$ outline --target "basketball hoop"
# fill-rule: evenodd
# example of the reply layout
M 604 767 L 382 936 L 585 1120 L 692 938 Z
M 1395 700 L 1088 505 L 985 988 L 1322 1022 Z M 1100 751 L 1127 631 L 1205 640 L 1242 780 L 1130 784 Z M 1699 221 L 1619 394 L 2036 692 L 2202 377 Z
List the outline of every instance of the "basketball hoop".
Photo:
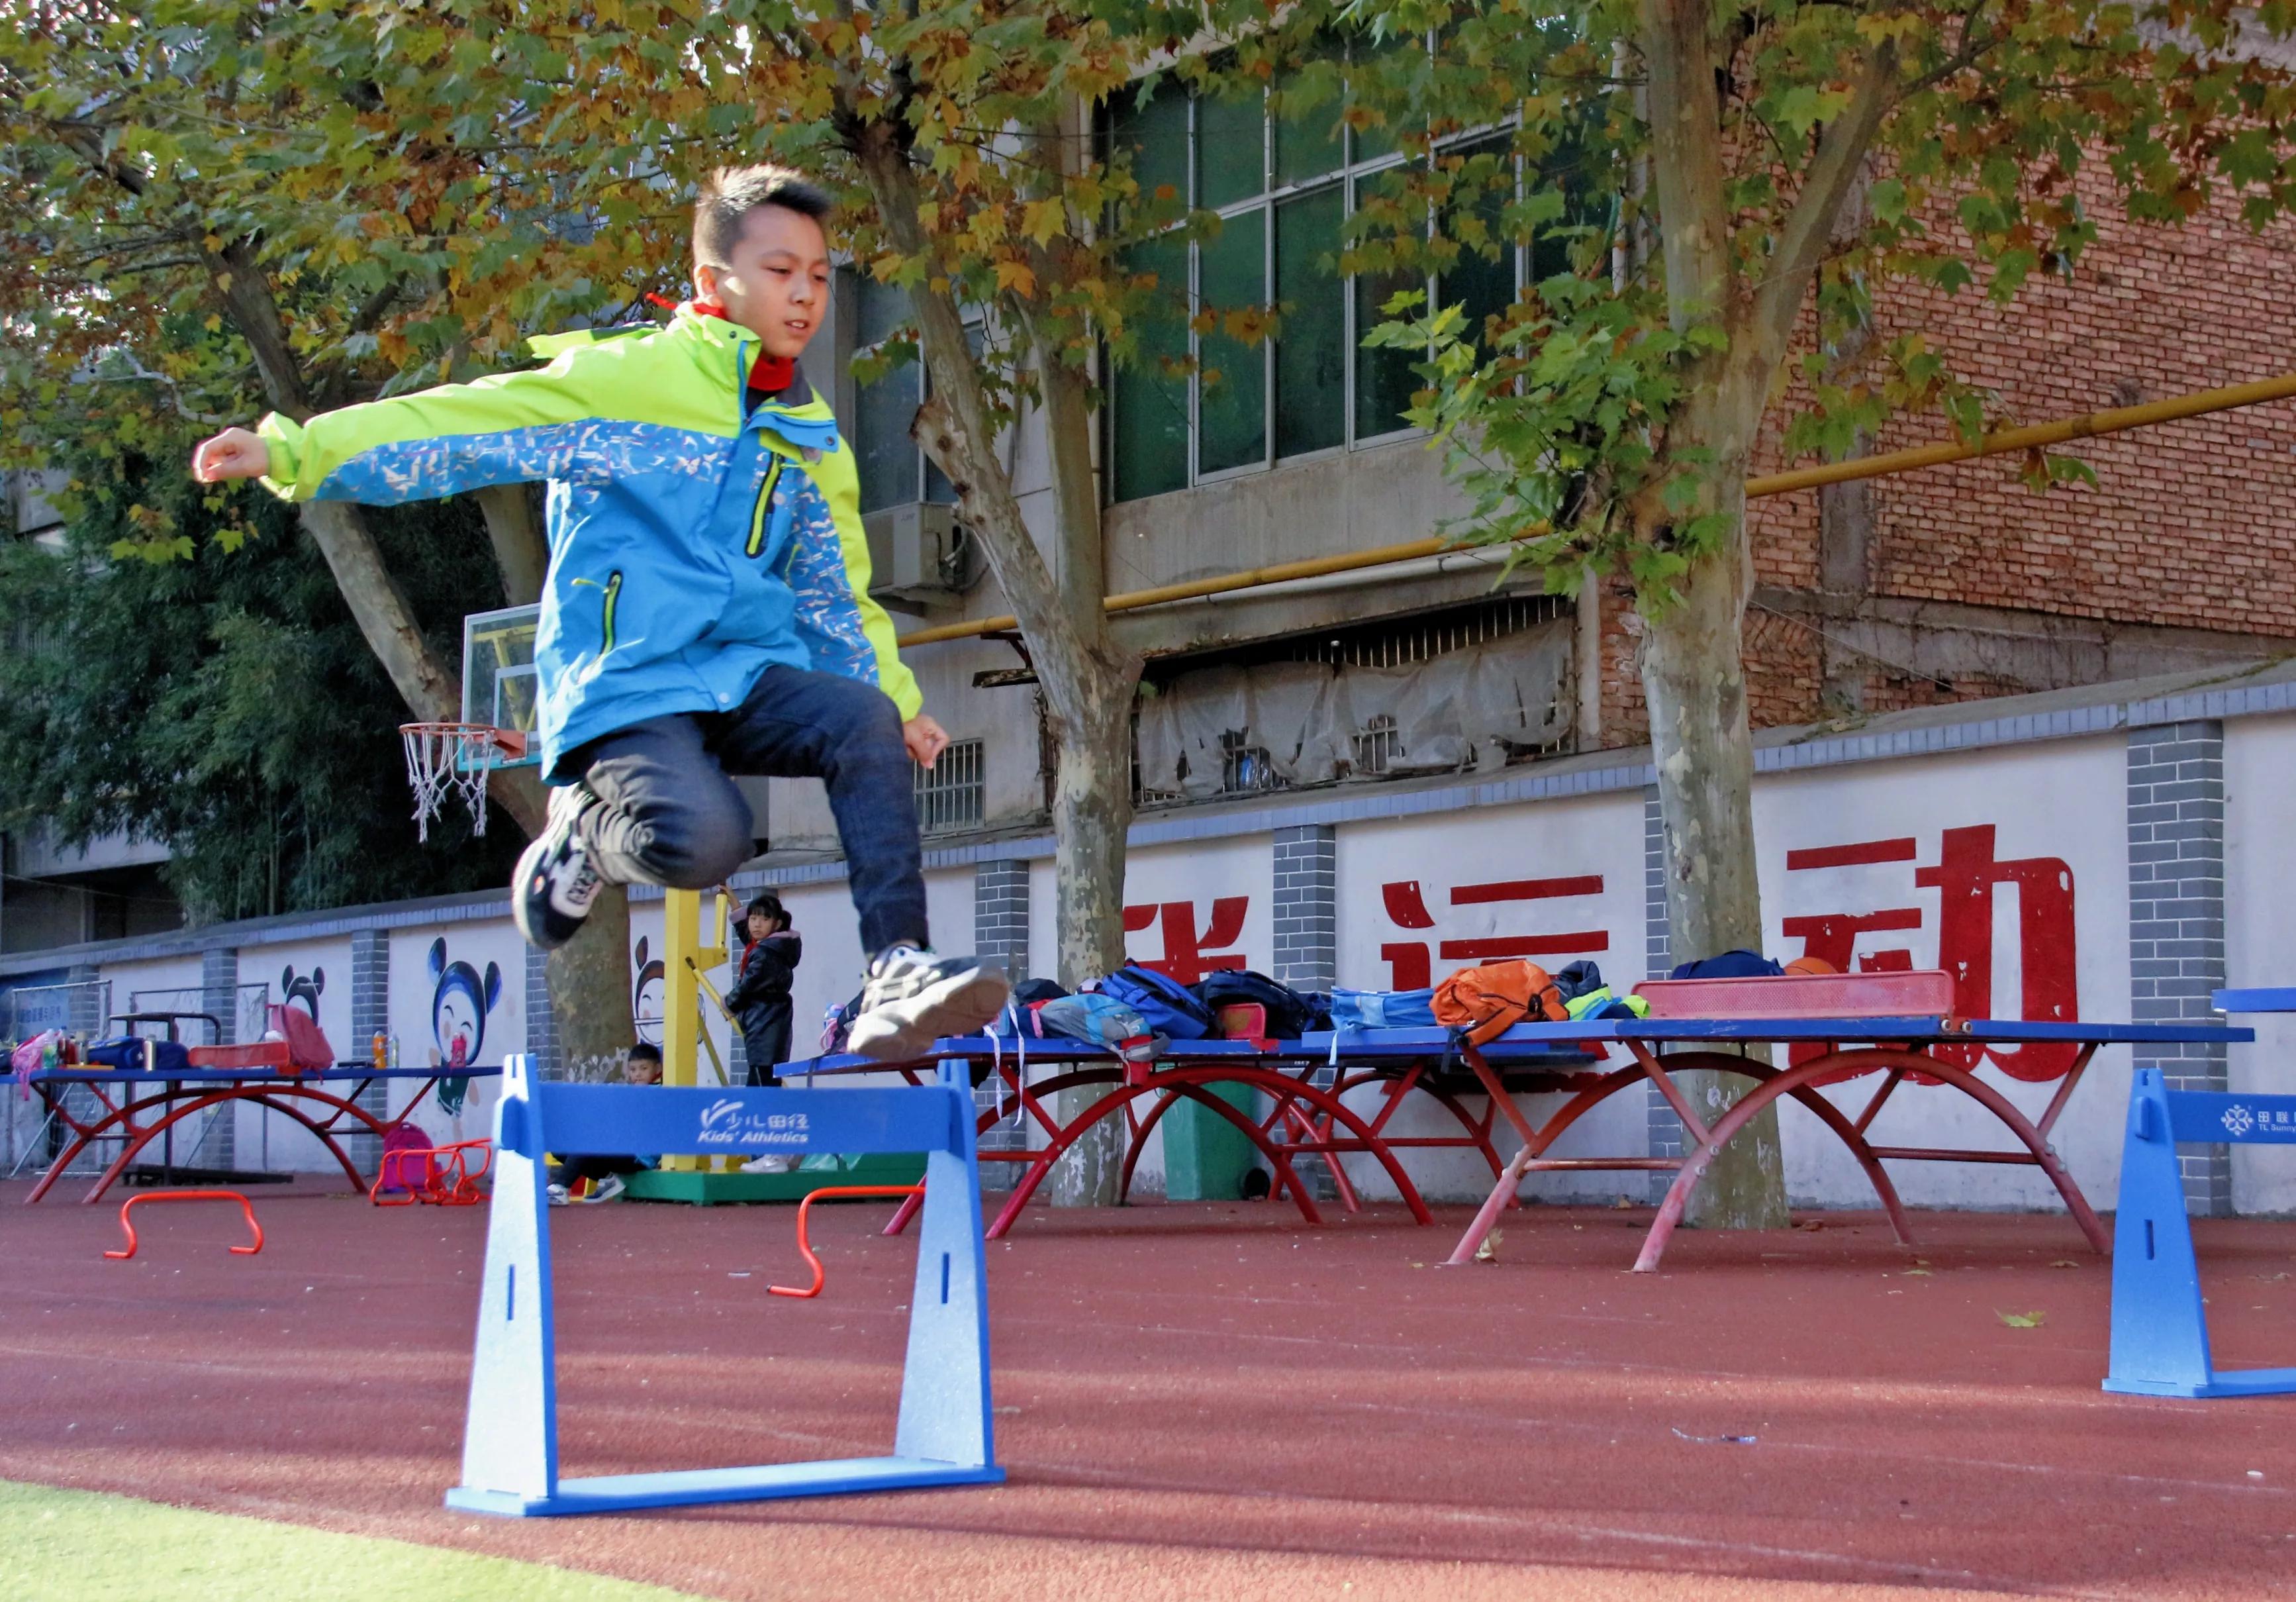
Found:
M 460 794 L 472 817 L 472 835 L 482 836 L 486 833 L 488 776 L 501 760 L 523 758 L 528 740 L 523 734 L 481 724 L 456 722 L 428 722 L 400 725 L 408 778 L 414 795 L 418 839 L 426 844 L 428 822 L 438 817 L 449 790 Z

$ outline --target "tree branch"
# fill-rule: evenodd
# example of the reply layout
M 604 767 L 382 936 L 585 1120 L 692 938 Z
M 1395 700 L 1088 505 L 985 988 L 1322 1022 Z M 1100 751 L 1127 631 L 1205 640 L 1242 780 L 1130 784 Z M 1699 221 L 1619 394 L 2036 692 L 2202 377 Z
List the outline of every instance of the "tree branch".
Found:
M 1893 41 L 1884 41 L 1872 55 L 1844 112 L 1825 127 L 1771 258 L 1771 268 L 1755 295 L 1745 331 L 1751 347 L 1744 352 L 1750 380 L 1759 367 L 1762 390 L 1784 353 L 1810 282 L 1830 244 L 1841 208 L 1858 185 L 1864 162 L 1882 119 L 1891 104 L 1898 60 Z

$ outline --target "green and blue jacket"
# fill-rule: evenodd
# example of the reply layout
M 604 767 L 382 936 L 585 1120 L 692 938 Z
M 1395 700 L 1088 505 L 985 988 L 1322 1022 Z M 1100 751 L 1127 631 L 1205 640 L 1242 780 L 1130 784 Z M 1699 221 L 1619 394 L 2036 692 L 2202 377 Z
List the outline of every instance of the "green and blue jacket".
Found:
M 545 776 L 570 781 L 565 757 L 594 739 L 652 717 L 737 707 L 766 667 L 782 665 L 835 672 L 879 685 L 907 719 L 922 706 L 914 677 L 898 658 L 890 619 L 868 596 L 870 571 L 854 457 L 825 403 L 801 381 L 776 399 L 747 407 L 744 390 L 759 347 L 754 333 L 682 306 L 668 326 L 564 333 L 529 341 L 548 366 L 348 407 L 298 423 L 274 413 L 258 428 L 272 451 L 266 485 L 284 499 L 396 504 L 510 482 L 545 480 L 550 558 L 536 643 L 541 757 Z

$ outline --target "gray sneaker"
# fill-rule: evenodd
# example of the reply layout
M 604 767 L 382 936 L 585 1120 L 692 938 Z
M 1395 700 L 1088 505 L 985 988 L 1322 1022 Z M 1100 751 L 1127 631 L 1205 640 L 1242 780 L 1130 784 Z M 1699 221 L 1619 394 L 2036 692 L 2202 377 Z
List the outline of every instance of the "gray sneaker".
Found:
M 546 951 L 567 944 L 579 930 L 604 883 L 579 831 L 582 817 L 600 801 L 586 785 L 578 784 L 552 790 L 546 827 L 528 845 L 519 862 L 512 885 L 511 908 L 515 925 L 529 944 Z
M 1001 967 L 993 961 L 974 957 L 945 958 L 903 944 L 889 949 L 873 962 L 849 1039 L 849 1050 L 885 1062 L 915 1058 L 939 1038 L 975 1034 L 995 1018 L 1008 999 L 1012 985 Z

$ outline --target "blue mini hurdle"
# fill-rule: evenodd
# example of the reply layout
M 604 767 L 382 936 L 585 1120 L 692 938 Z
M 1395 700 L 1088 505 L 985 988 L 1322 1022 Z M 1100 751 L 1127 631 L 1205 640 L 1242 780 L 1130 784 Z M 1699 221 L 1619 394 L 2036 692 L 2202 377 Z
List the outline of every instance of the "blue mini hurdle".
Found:
M 2121 1393 L 2191 1398 L 2251 1396 L 2296 1392 L 2296 1368 L 2218 1371 L 2212 1364 L 2205 1310 L 2176 1150 L 2177 1144 L 2296 1144 L 2296 1097 L 2169 1090 L 2158 1070 L 2141 1069 L 2132 1085 L 2115 1222 L 2109 1369 L 2103 1390 Z M 2296 990 L 2218 991 L 2214 1005 L 2225 1013 L 2296 1012 Z
M 508 1058 L 496 1117 L 496 1157 L 460 1483 L 445 1499 L 455 1509 L 510 1516 L 592 1514 L 662 1507 L 1003 1482 L 1005 1474 L 994 1461 L 984 1266 L 972 1103 L 968 1088 L 946 1073 L 933 1085 L 828 1090 L 657 1088 L 545 1083 L 534 1078 L 529 1057 Z M 893 1456 L 562 1480 L 559 1475 L 550 1246 L 544 1153 L 635 1151 L 705 1154 L 926 1153 L 927 1163 L 917 1272 Z

